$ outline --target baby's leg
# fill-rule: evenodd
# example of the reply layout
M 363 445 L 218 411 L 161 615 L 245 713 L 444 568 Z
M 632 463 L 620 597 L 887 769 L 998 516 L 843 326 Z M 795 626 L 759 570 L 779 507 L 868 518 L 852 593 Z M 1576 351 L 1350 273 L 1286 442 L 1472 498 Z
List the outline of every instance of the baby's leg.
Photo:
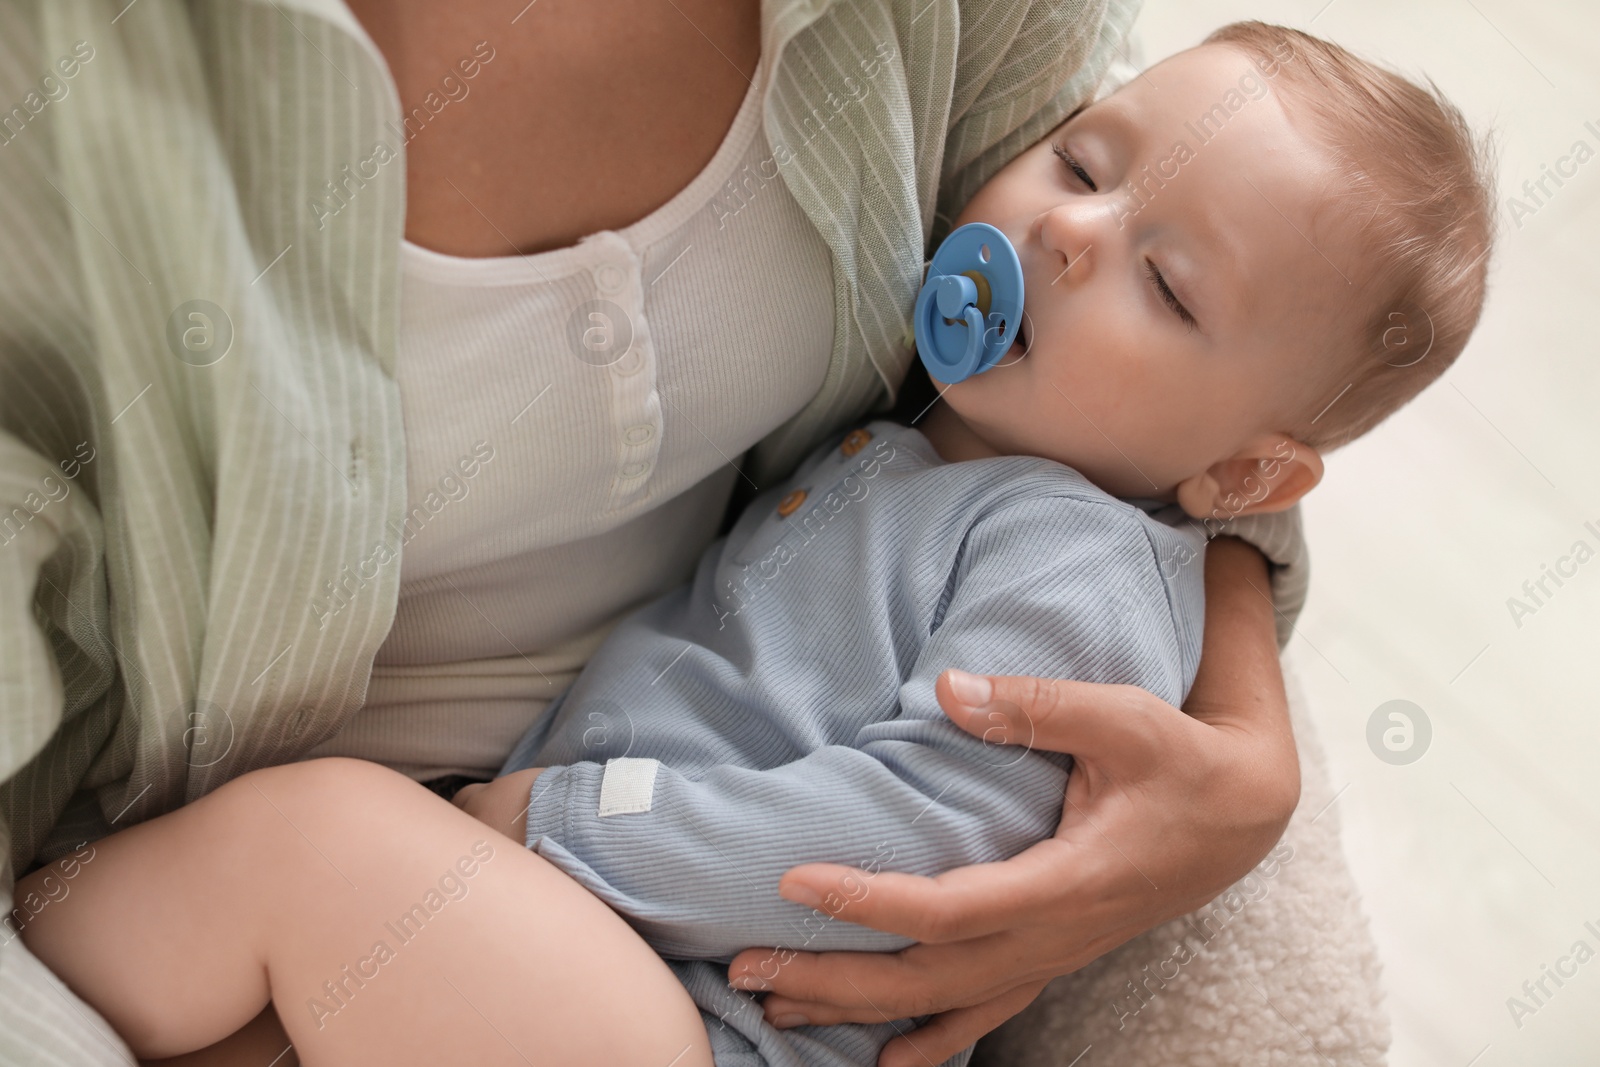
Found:
M 97 841 L 70 881 L 22 930 L 29 948 L 112 1023 L 141 1059 L 171 1056 L 215 1043 L 256 1018 L 271 996 L 303 1065 L 597 1063 L 710 1067 L 709 1044 L 698 1011 L 666 966 L 618 916 L 559 870 L 399 773 L 359 760 L 328 758 L 253 771 L 174 812 Z M 18 882 L 18 900 L 54 872 L 53 864 Z
M 273 1006 L 269 1005 L 253 1020 L 221 1042 L 170 1058 L 140 1060 L 141 1067 L 302 1067 Z

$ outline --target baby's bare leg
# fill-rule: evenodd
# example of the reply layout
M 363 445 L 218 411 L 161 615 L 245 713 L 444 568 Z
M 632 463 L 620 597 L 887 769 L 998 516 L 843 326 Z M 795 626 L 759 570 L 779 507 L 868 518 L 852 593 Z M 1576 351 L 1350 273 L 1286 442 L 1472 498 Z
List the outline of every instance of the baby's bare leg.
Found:
M 274 1008 L 270 1004 L 255 1019 L 222 1041 L 198 1050 L 169 1058 L 139 1060 L 141 1067 L 302 1067 Z
M 44 907 L 22 930 L 28 946 L 117 1029 L 141 1058 L 172 1056 L 218 1042 L 256 1017 L 271 997 L 303 1065 L 596 1063 L 709 1067 L 712 1057 L 697 1009 L 663 963 L 621 919 L 555 867 L 403 776 L 365 761 L 330 758 L 252 771 L 186 807 L 94 843 L 94 858 L 80 864 L 67 893 Z M 46 867 L 18 883 L 19 899 L 53 869 Z

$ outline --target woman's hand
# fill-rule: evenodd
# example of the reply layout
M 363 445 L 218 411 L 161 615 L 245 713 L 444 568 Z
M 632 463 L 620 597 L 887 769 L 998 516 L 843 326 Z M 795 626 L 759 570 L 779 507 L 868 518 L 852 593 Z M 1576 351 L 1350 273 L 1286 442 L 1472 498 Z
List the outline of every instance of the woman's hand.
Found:
M 1206 557 L 1206 624 L 1202 663 L 1184 712 L 1135 687 L 1011 677 L 978 678 L 947 670 L 936 685 L 940 705 L 956 724 L 984 740 L 1073 753 L 1075 761 L 1057 834 L 1005 862 L 960 868 L 932 878 L 814 863 L 792 869 L 781 879 L 780 894 L 841 918 L 922 942 L 898 953 L 810 953 L 754 948 L 731 963 L 730 982 L 739 988 L 772 990 L 762 1006 L 767 1019 L 780 1026 L 882 1021 L 938 1013 L 926 1025 L 885 1045 L 878 1067 L 917 1067 L 943 1061 L 1027 1006 L 1051 978 L 1074 970 L 1163 921 L 1194 911 L 1244 875 L 1277 843 L 1299 799 L 1299 768 L 1281 679 L 1264 559 L 1244 543 L 1223 537 L 1212 543 Z
M 451 800 L 453 804 L 521 845 L 526 843 L 524 829 L 529 806 L 532 784 L 544 768 L 529 768 L 493 779 L 487 783 L 474 783 L 461 787 Z

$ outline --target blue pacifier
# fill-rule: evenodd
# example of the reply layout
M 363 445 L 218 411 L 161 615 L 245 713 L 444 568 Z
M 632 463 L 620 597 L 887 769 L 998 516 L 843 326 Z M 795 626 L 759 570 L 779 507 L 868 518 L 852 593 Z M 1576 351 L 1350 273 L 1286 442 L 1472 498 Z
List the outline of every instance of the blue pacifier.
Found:
M 931 377 L 944 384 L 955 384 L 998 364 L 1015 340 L 1022 321 L 1024 282 L 1020 261 L 1013 245 L 1001 231 L 985 223 L 970 223 L 951 232 L 934 254 L 914 309 L 914 333 L 919 354 Z

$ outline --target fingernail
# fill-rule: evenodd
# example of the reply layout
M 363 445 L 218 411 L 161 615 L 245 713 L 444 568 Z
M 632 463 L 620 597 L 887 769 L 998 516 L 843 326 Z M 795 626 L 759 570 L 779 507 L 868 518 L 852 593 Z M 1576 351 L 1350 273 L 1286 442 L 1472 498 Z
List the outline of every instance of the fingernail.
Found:
M 808 885 L 796 883 L 780 888 L 780 895 L 786 899 L 806 907 L 819 908 L 822 903 L 822 897 Z
M 772 1025 L 777 1028 L 788 1028 L 792 1027 L 810 1025 L 809 1017 L 799 1013 L 790 1012 L 781 1014 L 772 1021 Z
M 746 973 L 728 980 L 731 987 L 749 991 L 766 991 L 770 989 L 770 984 L 757 975 Z
M 949 672 L 951 689 L 958 700 L 969 707 L 976 708 L 982 707 L 989 703 L 993 692 L 992 684 L 988 678 L 972 674 L 953 668 Z

